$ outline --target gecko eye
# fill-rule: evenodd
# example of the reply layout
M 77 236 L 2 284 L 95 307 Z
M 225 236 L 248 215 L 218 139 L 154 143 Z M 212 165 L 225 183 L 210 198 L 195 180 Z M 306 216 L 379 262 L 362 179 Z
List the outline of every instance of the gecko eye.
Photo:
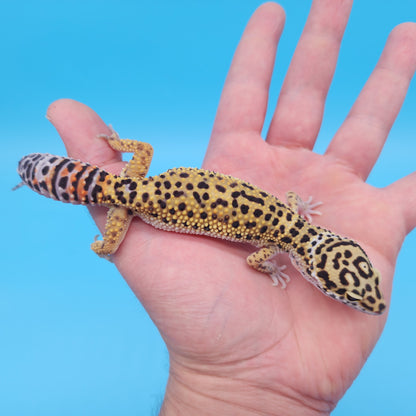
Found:
M 356 302 L 362 300 L 363 298 L 362 296 L 356 293 L 349 291 L 346 292 L 346 297 L 349 301 Z

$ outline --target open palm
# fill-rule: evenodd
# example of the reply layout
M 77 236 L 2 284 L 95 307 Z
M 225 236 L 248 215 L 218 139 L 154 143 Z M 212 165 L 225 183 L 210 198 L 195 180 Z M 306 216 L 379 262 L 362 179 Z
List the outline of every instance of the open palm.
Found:
M 332 409 L 356 376 L 381 333 L 387 316 L 369 316 L 326 297 L 307 282 L 289 265 L 287 270 L 292 279 L 286 290 L 272 287 L 270 279 L 248 267 L 244 258 L 253 251 L 253 247 L 205 237 L 161 232 L 136 219 L 113 261 L 154 320 L 167 344 L 171 359 L 170 376 L 164 410 L 167 414 L 171 403 L 182 403 L 182 414 L 201 405 L 208 415 L 212 409 L 247 411 L 284 414 L 285 409 L 301 409 L 326 413 Z M 382 275 L 382 289 L 388 304 L 390 296 L 395 260 L 405 236 L 416 224 L 416 196 L 411 197 L 410 188 L 416 189 L 416 174 L 405 178 L 384 189 L 373 188 L 364 182 L 377 158 L 400 107 L 416 65 L 416 25 L 403 24 L 391 33 L 380 61 L 347 118 L 324 155 L 313 154 L 312 149 L 320 127 L 326 95 L 335 67 L 339 46 L 352 2 L 316 0 L 285 81 L 266 140 L 261 138 L 276 47 L 283 25 L 284 17 L 279 5 L 268 3 L 259 8 L 250 20 L 236 53 L 225 85 L 204 167 L 244 179 L 283 199 L 286 191 L 293 190 L 305 199 L 312 194 L 315 200 L 323 201 L 322 216 L 313 218 L 316 223 L 359 242 Z M 48 116 L 60 133 L 71 156 L 96 164 L 118 174 L 121 168 L 120 156 L 95 136 L 110 131 L 92 110 L 75 101 L 61 100 L 51 105 Z M 91 212 L 102 230 L 105 219 L 105 209 L 95 207 Z M 413 203 L 401 204 L 404 198 L 413 198 Z M 281 255 L 278 263 L 287 263 L 287 256 Z

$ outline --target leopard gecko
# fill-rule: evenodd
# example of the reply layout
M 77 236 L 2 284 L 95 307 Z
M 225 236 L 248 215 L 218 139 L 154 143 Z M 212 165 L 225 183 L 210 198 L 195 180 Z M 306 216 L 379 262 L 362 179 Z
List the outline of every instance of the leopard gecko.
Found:
M 92 242 L 91 249 L 101 256 L 109 256 L 116 251 L 123 239 L 133 216 L 138 216 L 144 221 L 162 230 L 210 236 L 232 241 L 249 243 L 259 249 L 247 257 L 247 263 L 256 270 L 270 275 L 274 285 L 280 284 L 284 289 L 289 278 L 283 271 L 285 266 L 279 266 L 270 260 L 278 253 L 287 251 L 293 264 L 303 277 L 328 296 L 363 312 L 380 315 L 386 307 L 380 288 L 380 274 L 372 265 L 367 255 L 357 242 L 310 223 L 310 214 L 315 212 L 312 208 L 302 216 L 298 210 L 305 204 L 294 192 L 287 192 L 287 205 L 276 197 L 245 181 L 216 172 L 194 168 L 175 168 L 156 176 L 146 177 L 153 154 L 151 145 L 133 140 L 120 139 L 114 131 L 111 136 L 105 136 L 110 146 L 116 151 L 133 153 L 133 157 L 119 175 L 113 175 L 97 167 L 71 158 L 35 153 L 23 157 L 19 163 L 18 172 L 25 184 L 40 194 L 64 202 L 87 205 L 100 205 L 110 208 L 103 240 Z

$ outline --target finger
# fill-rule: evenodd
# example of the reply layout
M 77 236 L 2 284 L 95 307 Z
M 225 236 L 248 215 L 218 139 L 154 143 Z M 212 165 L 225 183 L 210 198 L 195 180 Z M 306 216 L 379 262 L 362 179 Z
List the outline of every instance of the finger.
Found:
M 258 8 L 249 21 L 236 51 L 224 86 L 217 113 L 210 144 L 215 146 L 219 140 L 226 140 L 226 133 L 249 132 L 253 131 L 260 133 L 262 129 L 266 112 L 269 87 L 275 58 L 276 47 L 284 25 L 284 13 L 281 7 L 274 3 L 266 3 Z
M 95 165 L 102 166 L 120 162 L 120 154 L 112 149 L 104 140 L 98 137 L 101 134 L 111 134 L 111 130 L 95 112 L 87 106 L 79 102 L 68 99 L 61 99 L 52 103 L 47 110 L 47 117 L 57 130 L 63 141 L 67 150 L 69 156 Z
M 104 168 L 112 173 L 119 173 L 123 166 L 120 154 L 112 149 L 102 138 L 96 137 L 101 134 L 112 134 L 109 128 L 103 121 L 94 111 L 87 106 L 74 100 L 64 99 L 56 101 L 50 105 L 47 111 L 47 117 L 57 130 L 63 141 L 67 150 L 69 156 Z M 106 209 L 99 207 L 88 207 L 99 228 L 103 231 L 106 215 Z
M 311 10 L 282 87 L 279 98 L 267 137 L 268 143 L 296 147 L 305 147 L 311 149 L 314 144 L 321 125 L 326 97 L 335 69 L 339 50 L 342 38 L 352 5 L 352 0 L 315 0 L 312 4 Z
M 326 153 L 344 161 L 363 179 L 367 178 L 381 151 L 393 123 L 405 98 L 410 82 L 416 68 L 416 23 L 406 23 L 396 27 L 391 33 L 377 65 L 344 122 L 330 144 Z
M 403 213 L 405 231 L 405 235 L 411 232 L 416 226 L 416 172 L 413 173 L 404 177 L 385 188 L 388 193 L 390 203 L 398 205 Z

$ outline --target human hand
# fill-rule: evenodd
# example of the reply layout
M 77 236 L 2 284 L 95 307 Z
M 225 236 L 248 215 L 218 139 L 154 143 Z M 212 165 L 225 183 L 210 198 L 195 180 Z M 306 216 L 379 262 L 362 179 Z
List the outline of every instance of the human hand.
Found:
M 163 410 L 164 414 L 214 414 L 308 414 L 329 413 L 357 375 L 382 331 L 388 313 L 380 317 L 368 316 L 326 297 L 307 282 L 289 264 L 287 269 L 292 279 L 286 290 L 272 287 L 270 279 L 248 267 L 244 259 L 254 248 L 205 237 L 162 232 L 136 219 L 114 258 L 114 262 L 159 329 L 170 352 L 170 375 Z M 404 197 L 408 201 L 416 184 L 416 174 L 411 175 L 383 189 L 377 189 L 363 183 L 376 160 L 399 109 L 416 66 L 416 26 L 412 24 L 401 25 L 392 32 L 379 63 L 347 118 L 333 139 L 325 155 L 314 154 L 312 148 L 321 124 L 325 99 L 335 67 L 339 46 L 352 1 L 315 0 L 306 26 L 285 81 L 266 140 L 261 138 L 276 47 L 283 27 L 284 15 L 279 6 L 269 3 L 260 7 L 249 22 L 236 53 L 222 95 L 204 167 L 244 179 L 281 198 L 291 189 L 303 197 L 313 196 L 324 203 L 321 217 L 314 219 L 317 224 L 359 241 L 382 276 L 382 291 L 389 304 L 395 261 L 404 237 L 416 224 L 416 200 L 403 204 Z M 117 174 L 123 165 L 119 156 L 96 135 L 110 133 L 109 129 L 92 110 L 74 101 L 61 100 L 51 105 L 48 116 L 65 142 L 70 156 L 95 164 Z M 91 213 L 102 231 L 107 210 L 92 207 Z M 279 256 L 280 263 L 288 259 Z

